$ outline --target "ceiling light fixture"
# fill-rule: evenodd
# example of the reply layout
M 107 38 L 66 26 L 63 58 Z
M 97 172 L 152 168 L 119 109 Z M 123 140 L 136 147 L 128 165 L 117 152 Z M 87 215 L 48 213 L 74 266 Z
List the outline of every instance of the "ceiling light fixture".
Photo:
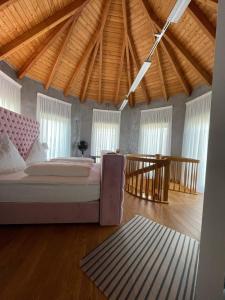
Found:
M 184 13 L 186 9 L 191 1 L 192 0 L 177 0 L 177 1 L 167 20 L 170 23 L 175 23 L 179 22 L 180 19 Z
M 119 110 L 123 110 L 123 109 L 126 105 L 128 102 L 128 98 L 131 93 L 135 92 L 136 89 L 151 65 L 151 58 L 155 51 L 160 41 L 171 23 L 177 23 L 180 19 L 191 1 L 192 0 L 177 0 L 177 1 L 168 18 L 165 24 L 160 33 L 155 34 L 155 40 L 153 45 L 150 50 L 149 54 L 135 78 L 130 88 L 129 92 L 127 96 L 122 103 L 119 109 Z
M 123 101 L 119 109 L 121 111 L 124 109 L 128 102 L 128 98 L 126 95 L 126 97 Z
M 145 61 L 142 66 L 137 75 L 131 87 L 130 88 L 128 95 L 129 97 L 130 93 L 134 92 L 144 76 L 150 67 L 151 65 L 151 61 Z

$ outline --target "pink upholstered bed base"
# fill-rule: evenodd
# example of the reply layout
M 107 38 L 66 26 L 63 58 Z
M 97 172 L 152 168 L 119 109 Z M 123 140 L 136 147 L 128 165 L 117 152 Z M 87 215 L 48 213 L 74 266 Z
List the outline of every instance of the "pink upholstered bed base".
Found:
M 4 202 L 0 201 L 0 224 L 28 224 L 51 223 L 99 223 L 102 225 L 116 225 L 120 224 L 122 216 L 123 195 L 124 177 L 124 156 L 115 154 L 108 154 L 103 156 L 101 180 L 101 196 L 99 200 L 83 203 L 66 203 L 66 198 L 64 203 L 28 203 Z M 0 106 L 0 134 L 7 133 L 11 140 L 17 148 L 23 158 L 27 157 L 31 148 L 39 133 L 39 123 L 31 119 L 5 109 Z
M 93 201 L 88 203 L 18 203 L 14 202 L 10 203 L 0 203 L 0 224 L 30 224 L 53 223 L 99 223 L 99 201 Z

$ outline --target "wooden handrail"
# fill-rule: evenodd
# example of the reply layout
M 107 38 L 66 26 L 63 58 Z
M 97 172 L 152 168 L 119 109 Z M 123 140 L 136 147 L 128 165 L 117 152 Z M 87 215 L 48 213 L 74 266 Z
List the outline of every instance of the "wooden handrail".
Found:
M 153 159 L 157 157 L 161 157 L 161 159 L 166 158 L 171 159 L 169 160 L 184 162 L 189 162 L 200 163 L 200 160 L 190 158 L 175 156 L 165 156 L 158 154 L 154 155 L 138 154 L 128 154 L 127 156 L 142 158 L 142 157 L 147 158 L 153 158 Z
M 160 158 L 151 157 L 153 158 L 148 157 L 132 155 L 126 155 L 126 179 L 125 190 L 129 193 L 135 196 L 146 200 L 163 203 L 168 203 L 169 176 L 170 168 L 170 162 L 168 158 L 164 157 L 159 159 Z
M 148 170 L 153 172 L 154 168 L 165 168 L 165 175 L 163 179 L 168 181 L 169 190 L 177 191 L 187 193 L 196 194 L 197 190 L 198 166 L 200 162 L 199 160 L 190 158 L 174 156 L 163 156 L 158 154 L 156 155 L 134 154 L 127 155 L 127 160 L 140 163 L 147 163 L 151 164 L 151 168 Z M 143 168 L 139 168 L 139 170 L 135 170 L 136 173 L 132 175 L 148 172 L 145 165 Z M 169 174 L 167 171 L 166 164 L 170 165 L 169 166 Z M 153 179 L 157 181 L 157 177 Z

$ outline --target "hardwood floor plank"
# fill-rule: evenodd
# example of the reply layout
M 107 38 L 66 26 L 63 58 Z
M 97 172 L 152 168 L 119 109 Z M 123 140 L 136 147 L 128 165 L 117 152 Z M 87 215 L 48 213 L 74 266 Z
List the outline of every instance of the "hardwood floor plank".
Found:
M 79 263 L 81 258 L 91 251 L 101 242 L 118 229 L 116 226 L 110 227 L 101 227 L 95 224 L 67 224 L 63 225 L 29 225 L 7 226 L 0 226 L 0 300 L 47 300 L 51 299 L 58 300 L 101 300 L 106 298 L 102 294 L 80 269 Z M 202 215 L 203 195 L 196 195 L 196 196 L 174 192 L 169 192 L 169 204 L 160 204 L 138 199 L 126 193 L 125 195 L 123 224 L 138 214 L 142 215 L 155 221 L 198 239 L 200 238 L 201 219 Z

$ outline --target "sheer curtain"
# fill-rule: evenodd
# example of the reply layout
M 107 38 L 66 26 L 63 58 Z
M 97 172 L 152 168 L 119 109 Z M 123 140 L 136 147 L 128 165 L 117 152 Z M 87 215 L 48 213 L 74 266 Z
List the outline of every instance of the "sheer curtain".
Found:
M 40 141 L 48 143 L 47 159 L 64 156 L 70 156 L 71 150 L 71 104 L 65 102 L 42 94 L 37 94 L 37 119 L 40 123 Z
M 121 112 L 119 111 L 111 111 L 94 109 L 93 112 L 92 130 L 91 147 L 91 154 L 94 156 L 100 156 L 102 150 L 117 151 L 115 150 L 119 148 L 120 128 L 120 124 Z
M 141 113 L 140 127 L 139 140 L 139 153 L 144 154 L 150 154 L 154 155 L 155 154 L 170 155 L 171 151 L 171 145 L 172 123 L 172 106 L 168 106 L 170 107 L 165 107 L 157 109 L 142 110 Z
M 21 85 L 20 85 L 15 81 L 1 71 L 0 72 L 0 106 L 20 114 L 21 106 Z
M 207 158 L 208 140 L 210 120 L 211 96 L 211 92 L 197 98 L 194 100 L 186 103 L 186 110 L 184 131 L 183 140 L 182 156 L 197 159 L 201 160 L 200 161 L 198 172 L 198 177 L 197 188 L 199 192 L 203 192 L 205 184 L 205 178 Z

